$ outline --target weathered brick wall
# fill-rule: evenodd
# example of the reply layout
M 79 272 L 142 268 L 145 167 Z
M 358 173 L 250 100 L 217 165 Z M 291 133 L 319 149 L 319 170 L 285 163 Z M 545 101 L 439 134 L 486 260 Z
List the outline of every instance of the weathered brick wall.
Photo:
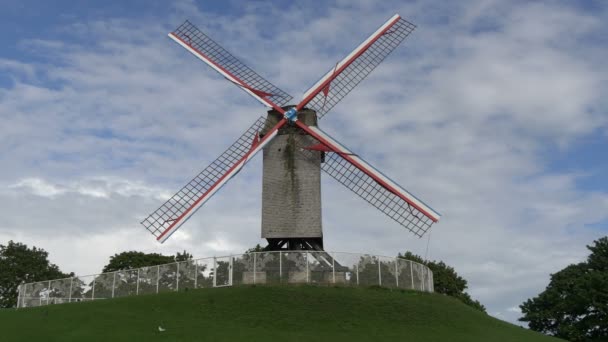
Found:
M 322 237 L 320 167 L 321 157 L 319 152 L 315 160 L 311 160 L 297 151 L 298 146 L 302 141 L 302 131 L 293 127 L 287 127 L 279 131 L 279 135 L 270 143 L 266 146 L 263 153 L 262 232 L 262 238 L 313 238 Z M 316 125 L 316 112 L 309 110 L 304 110 L 298 114 L 298 119 L 309 125 Z M 278 113 L 270 111 L 268 115 L 269 119 L 274 122 L 279 119 Z

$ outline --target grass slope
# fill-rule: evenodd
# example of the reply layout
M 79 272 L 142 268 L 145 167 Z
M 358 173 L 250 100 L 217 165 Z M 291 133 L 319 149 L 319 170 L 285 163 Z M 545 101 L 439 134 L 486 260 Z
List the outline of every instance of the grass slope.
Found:
M 241 341 L 434 341 L 560 341 L 487 316 L 451 298 L 445 296 L 407 291 L 372 288 L 297 287 L 262 287 L 258 286 L 193 290 L 179 293 L 171 293 L 67 304 L 17 310 L 0 310 L 0 341 L 18 341 Z M 159 325 L 167 330 L 158 332 Z

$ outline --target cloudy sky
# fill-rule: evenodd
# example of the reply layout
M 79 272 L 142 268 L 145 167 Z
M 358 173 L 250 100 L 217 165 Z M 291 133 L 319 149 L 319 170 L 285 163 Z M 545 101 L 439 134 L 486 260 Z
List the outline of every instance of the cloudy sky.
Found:
M 186 249 L 198 257 L 239 253 L 260 242 L 261 196 L 261 159 L 260 155 L 162 246 L 138 222 L 216 157 L 254 121 L 265 112 L 265 108 L 204 65 L 165 35 L 187 18 L 262 75 L 298 99 L 309 86 L 395 12 L 419 26 L 413 34 L 320 123 L 324 129 L 444 215 L 432 229 L 428 257 L 452 264 L 469 282 L 470 294 L 487 306 L 491 315 L 514 322 L 519 317 L 518 304 L 545 288 L 552 273 L 587 256 L 585 245 L 608 233 L 608 82 L 607 2 L 589 0 L 579 7 L 565 1 L 514 2 L 473 0 L 456 2 L 339 0 L 329 3 L 238 2 L 150 1 L 63 2 L 1 0 L 0 23 L 0 244 L 13 240 L 44 248 L 63 270 L 83 274 L 98 273 L 111 255 L 128 249 L 169 254 Z M 329 177 L 323 180 L 323 218 L 326 250 L 393 255 L 408 250 L 424 256 L 428 237 L 418 239 Z

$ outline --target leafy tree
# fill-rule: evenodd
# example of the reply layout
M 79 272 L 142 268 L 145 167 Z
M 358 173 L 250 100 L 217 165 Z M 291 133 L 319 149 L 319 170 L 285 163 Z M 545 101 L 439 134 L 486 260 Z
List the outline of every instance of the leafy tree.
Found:
M 457 298 L 467 305 L 479 310 L 487 314 L 485 306 L 480 302 L 477 300 L 472 299 L 468 293 L 467 292 L 463 292 L 457 296 L 455 297 Z
M 146 253 L 134 251 L 127 251 L 111 256 L 108 264 L 104 266 L 102 272 L 111 272 L 121 270 L 135 269 L 150 266 L 160 265 L 180 261 L 192 260 L 192 255 L 184 250 L 182 253 L 178 253 L 174 256 L 168 256 L 156 253 Z
M 245 251 L 245 253 L 261 252 L 265 251 L 263 247 L 259 244 L 256 244 L 256 246 Z
M 184 250 L 182 253 L 178 252 L 175 257 L 174 260 L 177 262 L 179 262 L 191 260 L 193 259 L 193 255 Z
M 570 265 L 558 272 L 551 275 L 551 281 L 545 290 L 536 297 L 529 299 L 520 306 L 524 315 L 519 321 L 528 322 L 530 329 L 574 341 L 608 341 L 608 236 L 595 241 L 593 246 L 587 246 L 591 253 L 585 262 Z
M 397 257 L 420 263 L 426 265 L 433 273 L 434 292 L 443 294 L 457 298 L 467 305 L 486 313 L 486 308 L 478 300 L 473 300 L 465 290 L 467 289 L 467 282 L 465 279 L 458 275 L 454 268 L 446 264 L 442 261 L 425 261 L 419 256 L 408 251 L 404 254 L 399 253 Z
M 73 273 L 67 274 L 61 272 L 58 266 L 49 262 L 48 257 L 48 252 L 42 249 L 36 247 L 28 248 L 25 244 L 9 241 L 7 245 L 0 245 L 0 308 L 6 308 L 16 306 L 18 294 L 18 288 L 19 284 L 73 276 Z

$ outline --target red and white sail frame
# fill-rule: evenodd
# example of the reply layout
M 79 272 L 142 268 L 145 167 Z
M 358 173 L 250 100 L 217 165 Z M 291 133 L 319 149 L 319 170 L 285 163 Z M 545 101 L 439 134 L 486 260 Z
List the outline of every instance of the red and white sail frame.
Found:
M 286 123 L 285 118 L 277 124 L 261 139 L 256 139 L 252 145 L 251 149 L 208 190 L 201 196 L 189 207 L 182 212 L 177 217 L 170 220 L 170 225 L 157 237 L 157 241 L 163 243 L 184 223 L 204 204 L 224 185 L 243 168 L 244 165 L 249 161 L 273 139 L 278 134 L 278 129 Z
M 440 219 L 441 215 L 436 211 L 403 188 L 358 156 L 344 146 L 319 128 L 314 126 L 307 126 L 298 122 L 299 127 L 303 129 L 309 134 L 326 146 L 332 151 L 338 153 L 343 158 L 369 176 L 382 186 L 405 201 L 413 207 L 429 218 L 435 223 Z
M 168 36 L 183 47 L 223 76 L 231 82 L 242 88 L 243 90 L 256 99 L 265 106 L 279 110 L 281 107 L 269 100 L 262 91 L 257 90 L 246 84 L 245 82 L 235 75 L 231 73 L 219 64 L 214 61 L 207 55 L 192 46 L 184 40 L 173 33 L 169 33 Z
M 401 19 L 400 15 L 395 14 L 381 26 L 370 36 L 349 54 L 333 67 L 310 88 L 303 94 L 303 100 L 295 107 L 299 110 L 306 106 L 314 97 L 322 91 L 327 92 L 329 89 L 330 83 L 371 46 L 394 25 Z

